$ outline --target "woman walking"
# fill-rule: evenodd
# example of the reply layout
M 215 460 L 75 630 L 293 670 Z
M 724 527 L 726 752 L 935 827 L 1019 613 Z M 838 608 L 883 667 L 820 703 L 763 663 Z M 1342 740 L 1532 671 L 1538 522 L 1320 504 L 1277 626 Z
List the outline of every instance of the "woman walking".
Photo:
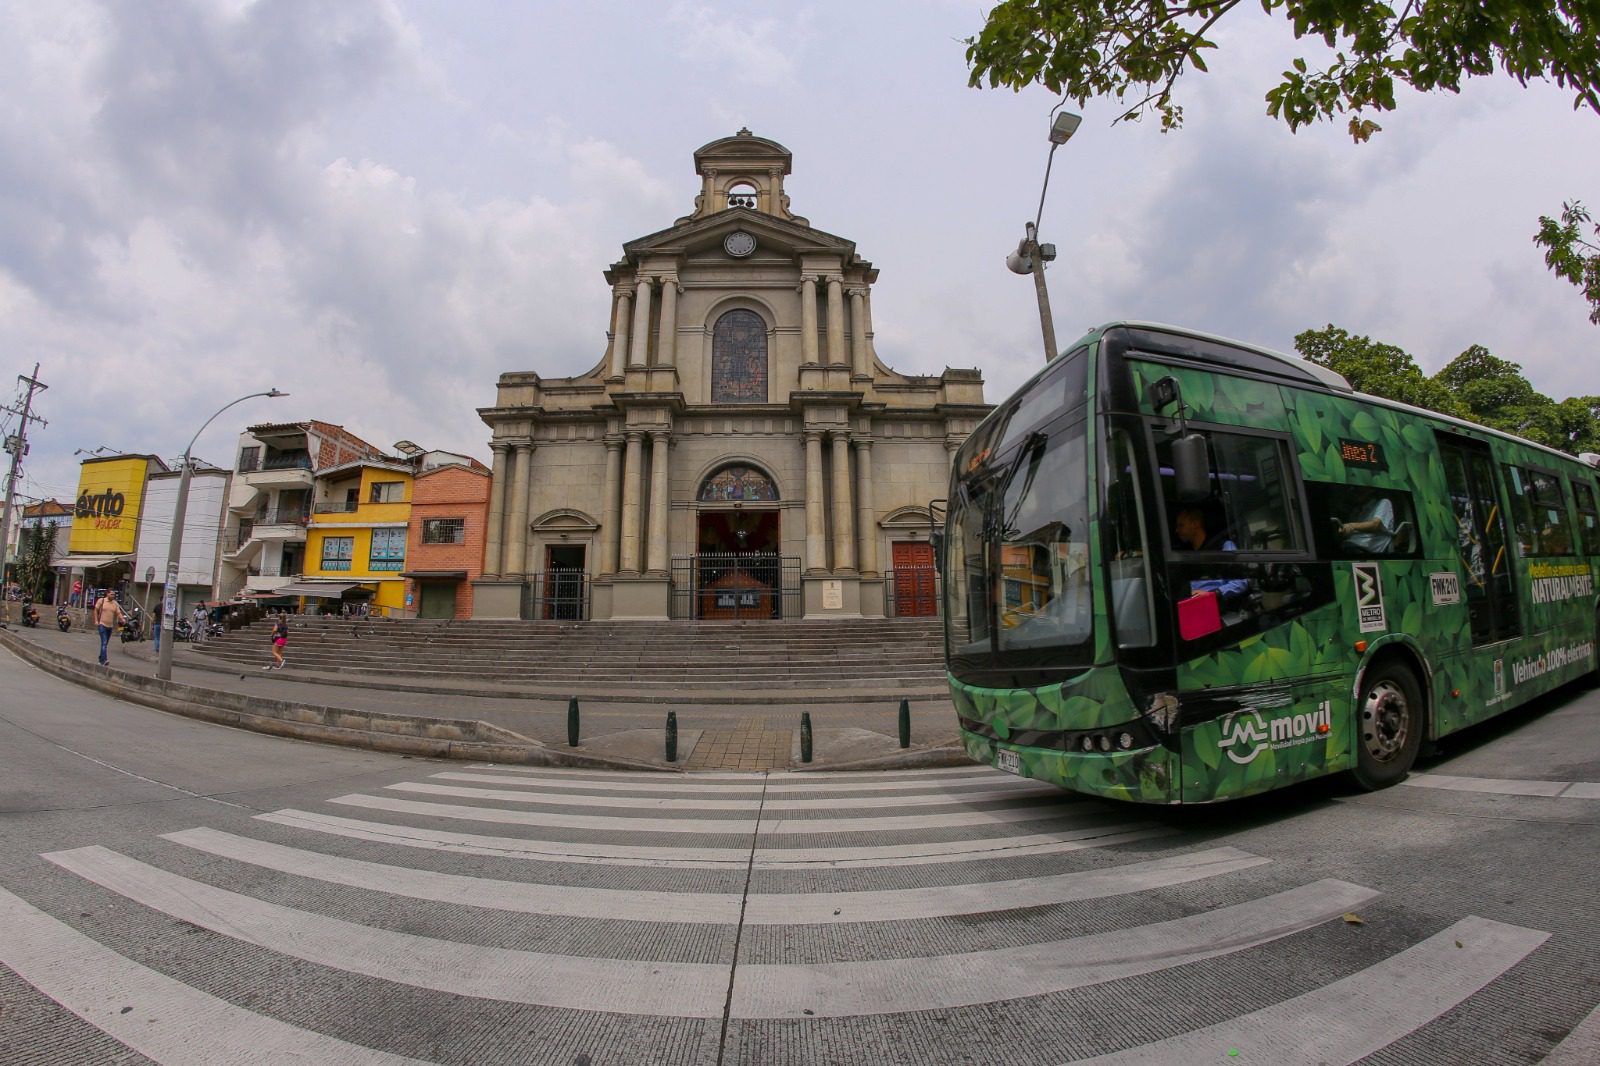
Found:
M 274 658 L 273 663 L 263 667 L 263 670 L 281 669 L 285 665 L 284 650 L 287 643 L 288 635 L 287 616 L 280 613 L 276 618 L 271 634 L 272 654 Z

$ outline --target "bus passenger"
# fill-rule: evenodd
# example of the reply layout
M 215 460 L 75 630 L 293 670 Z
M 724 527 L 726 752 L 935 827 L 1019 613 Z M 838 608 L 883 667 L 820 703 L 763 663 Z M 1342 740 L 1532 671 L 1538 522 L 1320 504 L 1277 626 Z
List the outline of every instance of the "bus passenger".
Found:
M 1236 545 L 1220 527 L 1216 533 L 1209 532 L 1209 522 L 1206 510 L 1197 506 L 1186 506 L 1179 510 L 1175 522 L 1176 544 L 1182 549 L 1197 551 L 1236 551 Z M 1225 579 L 1198 579 L 1190 582 L 1190 594 L 1206 591 L 1213 591 L 1223 603 L 1243 599 L 1249 588 L 1249 582 L 1242 578 Z
M 1385 495 L 1373 493 L 1358 510 L 1358 517 L 1339 524 L 1338 534 L 1344 547 L 1369 555 L 1383 555 L 1389 553 L 1395 541 L 1395 513 L 1392 501 Z

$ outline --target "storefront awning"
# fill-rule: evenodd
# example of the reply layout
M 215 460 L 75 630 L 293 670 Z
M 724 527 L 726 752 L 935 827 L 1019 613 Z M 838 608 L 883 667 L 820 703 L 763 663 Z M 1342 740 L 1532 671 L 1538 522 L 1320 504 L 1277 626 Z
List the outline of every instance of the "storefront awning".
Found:
M 55 565 L 69 569 L 96 569 L 119 563 L 130 563 L 135 559 L 135 555 L 130 553 L 121 555 L 114 554 L 108 555 L 69 555 L 61 558 Z
M 258 590 L 256 596 L 279 597 L 288 597 L 299 596 L 311 598 L 321 598 L 338 599 L 348 590 L 359 587 L 358 583 L 348 583 L 344 584 L 330 583 L 325 584 L 293 583 L 269 590 Z

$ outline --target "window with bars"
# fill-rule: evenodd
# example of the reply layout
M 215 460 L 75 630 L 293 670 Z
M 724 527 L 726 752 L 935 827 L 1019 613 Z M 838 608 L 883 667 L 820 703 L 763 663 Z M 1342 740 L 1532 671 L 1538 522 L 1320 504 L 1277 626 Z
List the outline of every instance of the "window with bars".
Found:
M 397 571 L 404 568 L 406 532 L 403 528 L 395 529 L 373 529 L 369 559 L 369 570 L 374 571 Z
M 422 524 L 422 544 L 464 544 L 464 518 L 438 518 L 436 519 L 425 519 Z

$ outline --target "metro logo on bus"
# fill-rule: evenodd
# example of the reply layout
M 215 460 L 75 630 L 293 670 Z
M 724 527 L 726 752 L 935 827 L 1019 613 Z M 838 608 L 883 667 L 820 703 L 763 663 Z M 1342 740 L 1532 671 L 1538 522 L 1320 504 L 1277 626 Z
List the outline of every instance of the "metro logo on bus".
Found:
M 1360 632 L 1381 631 L 1387 628 L 1381 581 L 1378 565 L 1368 563 L 1353 563 L 1352 567 L 1355 589 L 1355 597 L 1359 621 Z
M 1222 721 L 1222 738 L 1218 745 L 1233 762 L 1242 765 L 1250 764 L 1268 747 L 1280 749 L 1325 739 L 1331 729 L 1331 701 L 1322 701 L 1316 711 L 1274 718 L 1268 723 L 1256 709 L 1249 708 L 1229 714 Z

